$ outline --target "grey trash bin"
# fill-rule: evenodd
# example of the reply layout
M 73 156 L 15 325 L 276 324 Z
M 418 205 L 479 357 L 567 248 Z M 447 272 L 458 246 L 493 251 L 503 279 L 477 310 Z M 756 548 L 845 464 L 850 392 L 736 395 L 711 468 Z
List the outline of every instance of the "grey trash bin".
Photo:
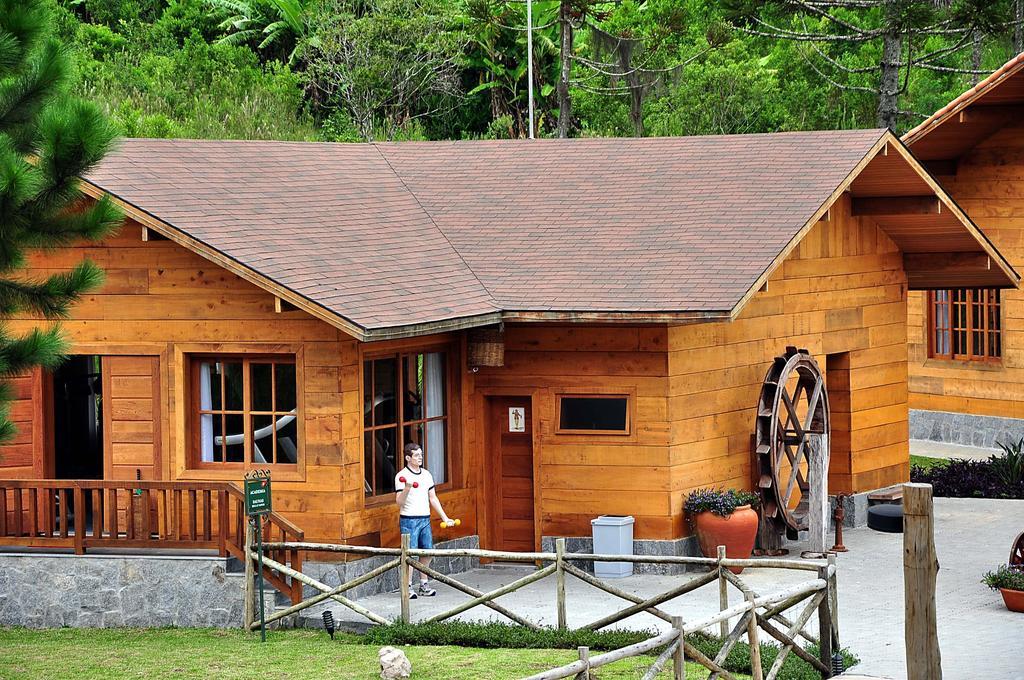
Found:
M 603 515 L 592 520 L 593 546 L 593 554 L 633 555 L 633 534 L 634 516 Z M 633 562 L 610 562 L 596 561 L 594 565 L 595 577 L 616 578 L 630 576 L 633 572 Z

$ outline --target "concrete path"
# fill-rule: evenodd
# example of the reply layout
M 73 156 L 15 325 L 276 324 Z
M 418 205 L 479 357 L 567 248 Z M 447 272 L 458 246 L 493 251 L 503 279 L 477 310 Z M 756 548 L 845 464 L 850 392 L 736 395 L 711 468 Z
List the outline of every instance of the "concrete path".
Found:
M 945 443 L 926 440 L 910 440 L 910 455 L 949 459 L 986 460 L 993 454 L 1001 454 L 1002 450 Z
M 939 634 L 945 679 L 1024 680 L 1021 652 L 1024 648 L 1024 615 L 1007 612 L 998 593 L 980 583 L 981 574 L 1007 560 L 1011 541 L 1024 527 L 1024 500 L 936 499 L 936 541 L 940 568 L 937 587 Z M 905 679 L 903 606 L 902 535 L 881 533 L 862 528 L 846 531 L 844 541 L 851 551 L 839 556 L 839 590 L 841 642 L 862 658 L 854 673 Z M 569 626 L 580 626 L 628 605 L 570 577 L 567 584 Z M 499 600 L 505 606 L 535 622 L 546 625 L 555 624 L 554 579 L 550 577 Z M 692 620 L 718 611 L 717 586 L 711 585 L 663 605 L 664 611 Z M 522 567 L 481 568 L 460 576 L 459 580 L 487 592 L 529 573 Z M 809 572 L 748 569 L 742 577 L 761 594 L 808 578 Z M 467 599 L 462 594 L 435 582 L 438 596 L 412 601 L 413 618 L 419 621 Z M 617 586 L 634 594 L 651 596 L 678 584 L 681 577 L 641 575 L 615 580 Z M 360 603 L 387 618 L 398 618 L 400 609 L 398 593 L 364 598 Z M 621 627 L 661 629 L 667 624 L 653 616 L 641 614 L 625 620 Z M 479 607 L 460 615 L 464 619 L 502 619 L 490 609 Z M 360 617 L 341 605 L 330 604 L 336 618 L 356 623 Z M 317 620 L 309 622 L 318 626 L 323 605 L 306 615 Z M 732 591 L 731 603 L 739 602 L 738 592 Z M 799 555 L 799 544 L 790 546 Z

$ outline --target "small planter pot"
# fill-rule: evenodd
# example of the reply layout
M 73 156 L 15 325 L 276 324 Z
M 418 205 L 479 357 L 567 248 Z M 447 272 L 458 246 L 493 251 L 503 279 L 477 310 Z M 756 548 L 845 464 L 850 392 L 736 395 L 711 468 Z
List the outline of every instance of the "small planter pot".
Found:
M 707 557 L 717 557 L 717 546 L 722 545 L 726 546 L 726 556 L 730 558 L 743 559 L 749 558 L 755 543 L 759 519 L 757 513 L 748 505 L 738 507 L 730 516 L 722 517 L 710 512 L 703 512 L 696 515 L 695 526 L 698 539 L 703 554 Z M 734 574 L 742 573 L 742 567 L 728 567 Z
M 1006 608 L 1011 611 L 1024 613 L 1024 591 L 1005 589 L 1007 588 L 999 588 L 1001 594 Z

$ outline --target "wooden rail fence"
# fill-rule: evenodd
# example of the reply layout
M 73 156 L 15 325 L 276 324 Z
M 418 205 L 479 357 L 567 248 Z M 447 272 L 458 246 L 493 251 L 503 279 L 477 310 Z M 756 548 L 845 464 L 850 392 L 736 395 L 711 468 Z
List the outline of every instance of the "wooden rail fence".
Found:
M 651 639 L 591 658 L 587 649 L 581 647 L 579 661 L 532 676 L 529 680 L 551 680 L 569 677 L 586 678 L 589 670 L 618 660 L 664 648 L 644 677 L 653 678 L 673 657 L 675 678 L 685 678 L 684 654 L 709 670 L 709 679 L 736 680 L 722 665 L 735 645 L 744 636 L 750 648 L 753 680 L 776 680 L 789 653 L 795 654 L 815 668 L 823 678 L 831 677 L 832 654 L 839 646 L 835 555 L 826 560 L 754 559 L 728 559 L 722 546 L 715 558 L 666 556 L 581 554 L 565 552 L 565 539 L 557 539 L 555 553 L 536 552 L 518 553 L 473 549 L 410 549 L 407 535 L 403 535 L 400 549 L 301 542 L 263 543 L 265 553 L 293 550 L 393 558 L 369 572 L 333 588 L 265 555 L 263 563 L 295 581 L 308 585 L 320 593 L 266 617 L 266 623 L 276 622 L 330 598 L 377 624 L 387 625 L 389 620 L 344 596 L 347 591 L 398 568 L 401 597 L 401 621 L 410 622 L 408 583 L 413 568 L 469 596 L 468 600 L 425 620 L 431 622 L 447 620 L 477 606 L 486 606 L 520 625 L 535 629 L 540 627 L 494 600 L 552 575 L 556 578 L 555 604 L 558 629 L 567 629 L 565 582 L 568 575 L 628 602 L 627 606 L 581 627 L 592 630 L 604 628 L 643 611 L 672 624 L 669 630 Z M 592 561 L 685 565 L 710 569 L 647 599 L 624 591 L 574 566 L 573 561 Z M 500 588 L 484 592 L 419 563 L 419 558 L 468 557 L 547 565 Z M 658 606 L 711 584 L 718 584 L 719 613 L 690 621 L 670 615 Z M 731 572 L 729 567 L 766 568 L 813 572 L 814 577 L 763 595 L 751 588 L 741 577 Z M 686 635 L 718 626 L 724 644 L 712 659 L 685 640 Z M 769 669 L 763 668 L 758 647 L 762 632 L 781 644 L 779 653 Z M 260 624 L 254 617 L 255 585 L 248 579 L 246 629 L 257 630 Z M 739 590 L 743 601 L 729 606 L 728 588 Z M 807 652 L 799 642 L 800 638 L 818 646 L 818 657 Z M 818 626 L 816 637 L 804 628 L 816 613 Z M 246 548 L 251 564 L 257 560 L 254 543 Z M 802 604 L 795 618 L 788 618 L 785 612 Z
M 244 561 L 246 532 L 243 493 L 236 484 L 225 482 L 205 482 L 74 480 L 0 480 L 0 545 L 33 548 L 72 549 L 77 554 L 84 554 L 90 549 L 154 549 L 209 550 Z M 264 541 L 303 541 L 303 531 L 280 515 L 272 513 L 264 524 Z M 302 585 L 272 570 L 265 569 L 266 580 L 297 602 L 301 601 Z M 301 552 L 293 549 L 278 549 L 271 553 L 275 560 L 301 570 Z

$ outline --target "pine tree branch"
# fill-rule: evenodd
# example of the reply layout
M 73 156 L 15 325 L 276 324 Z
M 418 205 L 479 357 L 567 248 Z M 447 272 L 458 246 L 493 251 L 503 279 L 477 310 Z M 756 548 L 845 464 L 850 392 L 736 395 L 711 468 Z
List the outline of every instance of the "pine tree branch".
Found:
M 750 35 L 801 42 L 828 42 L 857 43 L 871 41 L 875 36 L 867 37 L 823 34 L 815 33 L 799 33 L 775 26 L 757 17 L 750 17 L 757 24 L 763 26 L 771 32 L 760 31 L 741 26 L 734 26 L 739 30 Z
M 31 228 L 26 230 L 23 236 L 24 247 L 47 250 L 72 244 L 81 240 L 97 242 L 116 232 L 123 222 L 123 214 L 106 194 L 92 204 L 79 210 L 65 211 L 56 215 L 45 214 L 34 217 L 31 222 Z
M 870 39 L 881 36 L 884 31 L 880 29 L 870 30 L 863 29 L 836 16 L 831 13 L 817 7 L 813 3 L 809 3 L 804 0 L 786 0 L 790 4 L 802 7 L 811 13 L 819 16 L 833 23 L 846 29 L 859 36 L 864 36 Z
M 12 377 L 24 374 L 36 366 L 51 370 L 57 367 L 64 359 L 69 345 L 60 327 L 55 325 L 45 329 L 35 328 L 19 337 L 12 337 L 6 330 L 0 331 L 0 377 Z
M 9 317 L 22 312 L 28 312 L 49 319 L 66 318 L 69 314 L 71 306 L 80 300 L 83 294 L 99 287 L 104 279 L 102 270 L 90 261 L 83 261 L 71 270 L 51 275 L 45 279 L 32 281 L 19 281 L 0 277 L 0 315 Z
M 821 71 L 814 63 L 801 53 L 801 56 L 811 69 L 832 86 L 842 90 L 866 92 L 878 97 L 878 90 L 861 86 L 847 85 L 842 84 L 836 81 Z

